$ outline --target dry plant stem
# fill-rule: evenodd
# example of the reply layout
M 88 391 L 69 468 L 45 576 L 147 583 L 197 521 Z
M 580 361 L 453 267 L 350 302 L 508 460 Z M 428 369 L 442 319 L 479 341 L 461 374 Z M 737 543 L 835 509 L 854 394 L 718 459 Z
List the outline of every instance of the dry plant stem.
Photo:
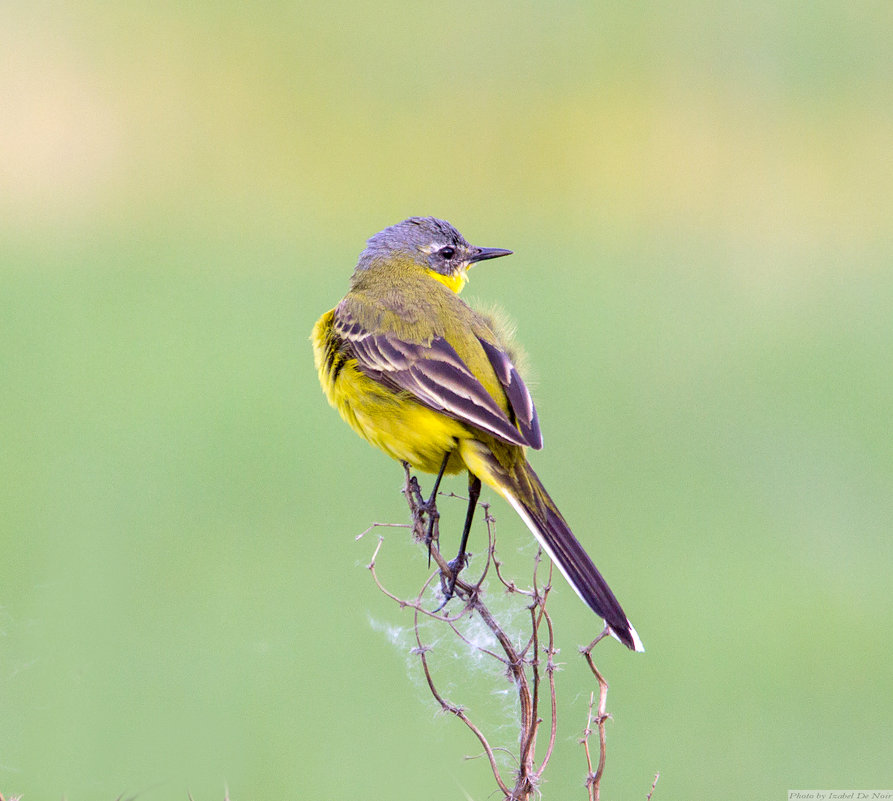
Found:
M 591 693 L 589 705 L 587 723 L 584 729 L 582 738 L 580 741 L 584 748 L 588 769 L 587 788 L 590 799 L 597 797 L 597 789 L 594 794 L 591 780 L 594 775 L 589 740 L 592 733 L 592 728 L 593 718 L 592 713 L 594 702 L 594 693 Z
M 660 776 L 660 772 L 657 772 L 656 774 L 650 790 L 646 798 L 646 801 L 651 801 L 651 799 L 655 789 Z
M 479 612 L 483 605 L 475 606 L 468 604 L 458 616 L 451 617 L 432 612 L 423 607 L 423 597 L 436 577 L 437 573 L 431 574 L 414 600 L 405 600 L 398 597 L 384 587 L 377 575 L 375 567 L 377 557 L 383 544 L 383 538 L 380 537 L 371 561 L 368 567 L 379 590 L 402 607 L 411 607 L 414 611 L 414 631 L 417 645 L 413 652 L 419 656 L 427 684 L 433 696 L 443 711 L 450 713 L 462 720 L 480 742 L 489 761 L 495 779 L 506 799 L 521 799 L 527 797 L 513 794 L 501 776 L 494 751 L 482 731 L 469 718 L 462 707 L 453 704 L 445 699 L 437 688 L 430 670 L 427 654 L 430 648 L 421 641 L 420 617 L 423 616 L 449 623 L 454 629 L 457 621 L 473 609 Z
M 451 713 L 460 719 L 472 732 L 479 740 L 488 758 L 495 779 L 500 789 L 508 798 L 511 792 L 501 777 L 494 752 L 483 733 L 468 717 L 462 708 L 449 702 L 441 695 L 437 689 L 430 671 L 427 658 L 428 647 L 422 644 L 419 627 L 419 617 L 420 607 L 415 607 L 414 627 L 417 644 L 416 652 L 420 658 L 427 684 L 433 696 L 443 711 Z
M 599 697 L 596 715 L 593 719 L 592 712 L 594 696 L 590 700 L 588 721 L 582 741 L 587 759 L 589 773 L 586 784 L 589 793 L 590 801 L 599 801 L 600 795 L 600 783 L 604 770 L 606 758 L 606 732 L 605 725 L 609 716 L 606 711 L 608 684 L 594 663 L 591 652 L 595 646 L 611 632 L 607 625 L 604 630 L 585 648 L 581 650 L 591 671 L 597 680 L 599 687 Z M 599 759 L 597 768 L 593 774 L 589 745 L 589 737 L 592 732 L 592 725 L 594 721 L 599 737 Z
M 520 743 L 514 787 L 510 789 L 500 773 L 493 749 L 482 732 L 467 716 L 464 711 L 444 699 L 435 686 L 418 626 L 421 596 L 417 597 L 415 627 L 419 654 L 422 661 L 426 679 L 433 695 L 443 709 L 459 716 L 480 741 L 489 760 L 497 785 L 506 798 L 515 801 L 530 798 L 539 782 L 547 759 L 537 768 L 535 758 L 538 728 L 541 721 L 537 712 L 540 698 L 539 627 L 544 620 L 549 620 L 545 607 L 548 589 L 540 595 L 536 588 L 536 567 L 534 571 L 534 590 L 522 593 L 531 597 L 530 609 L 532 633 L 525 647 L 519 651 L 482 599 L 481 585 L 492 563 L 496 565 L 492 526 L 493 520 L 488 506 L 484 506 L 484 516 L 488 532 L 487 558 L 480 577 L 474 584 L 458 579 L 455 585 L 455 593 L 472 614 L 476 613 L 497 641 L 504 657 L 484 648 L 479 650 L 495 657 L 504 664 L 517 692 L 519 705 Z M 408 472 L 404 492 L 412 515 L 414 532 L 420 533 L 426 528 L 423 516 L 430 510 L 420 507 L 421 493 L 415 480 Z M 432 549 L 432 556 L 440 569 L 441 575 L 452 578 L 450 568 L 437 549 Z M 550 620 L 548 627 L 549 639 L 548 649 L 550 665 L 554 646 L 553 631 Z M 553 718 L 547 754 L 552 752 L 556 727 Z M 554 683 L 550 669 L 549 684 L 553 711 L 555 708 Z M 452 630 L 464 641 L 468 641 L 451 622 Z M 512 591 L 517 590 L 499 577 L 501 582 Z
M 554 647 L 554 631 L 551 619 L 546 613 L 543 606 L 543 614 L 548 630 L 548 646 L 545 650 L 547 657 L 547 663 L 546 670 L 550 689 L 551 717 L 551 726 L 547 749 L 542 761 L 540 772 L 544 771 L 550 761 L 557 735 L 557 695 L 555 681 L 556 666 L 554 660 L 557 651 Z M 551 579 L 551 568 L 550 570 L 550 581 Z
M 426 501 L 416 480 L 406 465 L 406 481 L 403 491 L 410 509 L 414 539 L 426 546 L 430 544 L 429 554 L 438 568 L 430 575 L 414 598 L 401 598 L 386 588 L 377 574 L 376 565 L 383 543 L 381 536 L 368 567 L 379 590 L 402 608 L 413 608 L 416 646 L 413 651 L 419 658 L 428 688 L 441 709 L 460 719 L 478 740 L 489 762 L 495 781 L 505 801 L 529 801 L 534 795 L 553 753 L 557 735 L 556 652 L 553 625 L 546 606 L 551 589 L 551 565 L 547 583 L 540 589 L 537 575 L 542 553 L 536 555 L 531 589 L 521 589 L 503 575 L 496 556 L 492 517 L 487 504 L 482 504 L 488 535 L 488 548 L 480 576 L 474 581 L 457 577 L 452 596 L 463 604 L 455 616 L 440 610 L 429 610 L 425 604 L 439 579 L 442 592 L 454 578 L 449 564 L 439 552 L 439 518 L 433 498 Z M 517 693 L 519 716 L 518 750 L 514 781 L 509 783 L 502 775 L 495 755 L 501 748 L 492 746 L 479 726 L 469 717 L 464 708 L 447 700 L 437 687 L 429 655 L 432 647 L 423 641 L 420 623 L 426 618 L 445 623 L 464 644 L 497 660 L 502 664 Z M 492 564 L 499 584 L 510 593 L 519 593 L 529 600 L 530 636 L 517 647 L 483 600 L 482 584 Z M 592 661 L 591 649 L 608 633 L 607 629 L 583 651 L 600 688 L 598 710 L 593 714 L 594 696 L 590 705 L 589 720 L 583 741 L 589 766 L 588 788 L 590 799 L 598 799 L 599 785 L 605 762 L 605 740 L 604 731 L 607 684 Z M 486 648 L 471 641 L 459 628 L 460 621 L 477 615 L 498 643 L 498 648 Z M 546 691 L 549 695 L 550 715 L 549 737 L 539 765 L 536 758 L 538 735 L 543 721 L 538 712 Z M 594 725 L 599 732 L 600 752 L 598 767 L 593 771 L 588 740 Z M 365 533 L 379 526 L 400 524 L 373 524 Z
M 369 527 L 355 537 L 355 541 L 358 541 L 371 531 L 377 528 L 410 528 L 410 524 L 392 523 L 385 523 L 373 522 Z

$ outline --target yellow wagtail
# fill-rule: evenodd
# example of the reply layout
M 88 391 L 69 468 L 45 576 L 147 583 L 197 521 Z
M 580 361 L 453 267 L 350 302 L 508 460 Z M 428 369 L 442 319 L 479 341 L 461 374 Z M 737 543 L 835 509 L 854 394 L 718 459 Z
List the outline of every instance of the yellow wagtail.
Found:
M 360 256 L 346 297 L 317 321 L 311 336 L 320 383 L 329 401 L 357 433 L 395 459 L 438 476 L 430 499 L 434 500 L 442 475 L 469 471 L 469 505 L 458 558 L 451 563 L 454 577 L 464 564 L 465 547 L 482 480 L 510 503 L 583 601 L 606 622 L 614 636 L 632 650 L 643 651 L 642 643 L 604 579 L 573 533 L 527 461 L 525 447 L 542 448 L 542 439 L 537 414 L 531 397 L 510 356 L 506 340 L 492 321 L 474 310 L 458 296 L 467 281 L 467 269 L 477 262 L 511 254 L 509 250 L 471 246 L 450 223 L 432 217 L 407 219 L 374 235 Z

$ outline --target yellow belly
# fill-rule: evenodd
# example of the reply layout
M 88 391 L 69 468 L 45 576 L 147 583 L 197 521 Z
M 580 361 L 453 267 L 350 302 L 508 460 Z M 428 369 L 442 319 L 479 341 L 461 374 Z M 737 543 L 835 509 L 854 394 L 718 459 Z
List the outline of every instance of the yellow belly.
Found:
M 446 452 L 454 453 L 446 468 L 446 473 L 457 473 L 465 468 L 457 447 L 459 441 L 469 438 L 471 432 L 458 421 L 421 405 L 406 392 L 395 392 L 371 379 L 361 372 L 353 358 L 331 364 L 325 357 L 325 336 L 331 321 L 331 311 L 317 322 L 312 338 L 320 382 L 328 400 L 359 435 L 395 459 L 408 463 L 415 469 L 432 473 L 439 472 Z
M 348 362 L 342 370 L 334 390 L 336 408 L 357 433 L 395 459 L 406 462 L 416 469 L 433 473 L 439 472 L 445 453 L 456 450 L 458 440 L 468 436 L 467 430 L 458 422 L 419 404 L 410 398 L 392 393 L 364 375 Z M 447 466 L 447 472 L 454 473 L 464 468 L 457 454 Z

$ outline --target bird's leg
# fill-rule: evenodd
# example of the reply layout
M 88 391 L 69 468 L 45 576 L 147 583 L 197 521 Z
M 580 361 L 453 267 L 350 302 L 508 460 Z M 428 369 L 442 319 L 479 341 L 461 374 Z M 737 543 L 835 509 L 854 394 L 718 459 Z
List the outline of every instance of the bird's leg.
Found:
M 450 457 L 452 452 L 448 450 L 445 454 L 434 484 L 431 494 L 428 499 L 421 506 L 421 511 L 427 514 L 428 518 L 427 526 L 425 536 L 425 542 L 428 548 L 428 566 L 430 569 L 431 557 L 431 551 L 435 538 L 435 528 L 439 520 L 439 514 L 436 504 L 436 499 L 440 484 L 445 472 Z
M 452 455 L 452 451 L 446 452 L 433 486 L 432 492 L 428 500 L 425 502 L 424 506 L 425 512 L 431 508 L 436 508 L 436 498 L 441 481 L 445 473 L 446 467 L 450 457 Z
M 451 598 L 455 589 L 455 585 L 459 574 L 466 564 L 466 548 L 475 511 L 481 490 L 481 482 L 478 477 L 469 472 L 469 494 L 467 512 L 459 549 L 456 557 L 448 563 L 451 574 L 444 588 L 445 599 L 440 608 L 444 606 Z
M 430 567 L 432 545 L 437 539 L 437 523 L 439 519 L 436 503 L 436 497 L 452 451 L 445 453 L 430 496 L 427 500 L 423 499 L 417 478 L 411 474 L 411 467 L 407 461 L 402 462 L 406 477 L 404 492 L 408 500 L 413 521 L 413 533 L 416 538 L 425 542 L 428 547 L 428 559 Z

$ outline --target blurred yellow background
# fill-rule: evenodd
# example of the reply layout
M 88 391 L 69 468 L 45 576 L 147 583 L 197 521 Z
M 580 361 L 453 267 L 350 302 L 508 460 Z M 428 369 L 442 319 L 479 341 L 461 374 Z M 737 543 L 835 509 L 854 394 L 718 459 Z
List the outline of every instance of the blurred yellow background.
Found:
M 618 594 L 649 650 L 641 657 L 605 642 L 597 660 L 611 683 L 606 798 L 644 798 L 658 770 L 656 798 L 786 799 L 787 789 L 891 787 L 893 486 L 893 56 L 893 5 L 878 2 L 617 4 L 566 2 L 536 3 L 56 3 L 35 1 L 0 6 L 0 780 L 0 792 L 36 799 L 201 799 L 346 798 L 488 798 L 487 765 L 461 759 L 477 747 L 457 722 L 436 715 L 404 647 L 381 632 L 410 621 L 376 592 L 365 570 L 374 542 L 353 538 L 373 520 L 404 520 L 400 467 L 358 440 L 323 401 L 306 338 L 316 317 L 339 300 L 366 237 L 412 214 L 444 216 L 477 245 L 512 248 L 515 256 L 475 268 L 468 294 L 507 309 L 529 354 L 546 445 L 531 461 Z M 544 798 L 584 798 L 585 763 L 578 743 L 591 686 L 575 649 L 598 631 L 593 618 L 561 582 L 552 601 L 562 649 L 561 731 Z M 387 534 L 391 570 L 425 576 L 424 560 L 397 529 Z M 494 503 L 503 550 L 530 549 L 528 534 L 506 505 Z

